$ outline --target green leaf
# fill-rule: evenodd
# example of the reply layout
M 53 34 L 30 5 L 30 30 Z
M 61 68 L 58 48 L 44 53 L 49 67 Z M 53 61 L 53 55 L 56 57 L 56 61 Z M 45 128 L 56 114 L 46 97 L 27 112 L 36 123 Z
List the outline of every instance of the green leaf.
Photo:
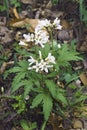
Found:
M 38 94 L 33 100 L 31 108 L 37 107 L 41 102 L 43 99 L 43 94 Z
M 27 73 L 19 72 L 15 77 L 12 83 L 12 92 L 16 91 L 18 88 L 22 86 L 22 84 L 24 84 L 22 80 L 25 76 L 26 74 Z
M 37 127 L 37 123 L 35 121 L 33 124 L 32 122 L 30 126 L 31 130 L 32 130 L 36 128 Z
M 65 104 L 63 105 L 68 105 L 68 103 L 66 97 L 66 96 L 61 93 L 57 93 L 57 98 L 60 102 L 61 100 L 61 103 Z
M 43 109 L 44 117 L 46 121 L 49 119 L 50 114 L 52 110 L 53 105 L 51 96 L 48 94 L 44 94 L 43 103 Z
M 26 97 L 29 93 L 32 88 L 33 84 L 31 80 L 27 81 L 29 80 L 26 80 L 24 88 L 24 98 L 26 98 Z
M 20 125 L 21 123 L 21 127 L 25 130 L 31 130 L 28 125 L 28 124 L 26 120 L 21 120 Z
M 46 87 L 48 88 L 52 96 L 55 98 L 56 94 L 56 84 L 52 81 L 54 80 L 45 80 Z
M 49 56 L 48 55 L 48 54 L 50 50 L 50 45 L 49 44 L 45 44 L 44 50 L 42 47 L 41 51 L 43 55 L 43 57 Z
M 23 61 L 18 62 L 18 65 L 23 68 L 25 69 L 28 68 L 29 64 L 28 61 L 23 60 Z
M 6 6 L 4 5 L 0 5 L 0 11 L 2 12 L 6 10 Z
M 59 50 L 58 54 L 59 52 L 58 63 L 58 64 L 63 66 L 67 65 L 69 61 L 75 61 L 82 60 L 82 58 L 78 56 L 80 54 L 74 50 L 74 52 L 72 49 L 70 50 L 67 44 L 63 44 L 61 50 Z
M 72 75 L 68 73 L 66 74 L 65 74 L 64 78 L 67 84 L 74 80 L 75 80 L 79 78 L 80 77 L 75 74 L 72 74 Z
M 32 88 L 32 89 L 34 92 L 43 93 L 44 91 L 44 89 L 40 87 L 36 88 Z
M 27 71 L 26 72 L 29 70 L 27 69 L 29 65 L 27 61 L 21 61 L 17 63 L 19 64 L 18 65 L 8 70 L 8 73 L 14 73 Z
M 59 74 L 58 73 L 58 72 L 55 71 L 50 73 L 45 77 L 50 78 L 54 77 Z
M 14 84 L 20 82 L 22 78 L 23 80 L 24 76 L 25 78 L 26 72 L 19 72 L 15 77 L 13 83 Z
M 7 72 L 11 73 L 14 73 L 19 72 L 24 70 L 20 67 L 14 67 Z
M 21 87 L 25 85 L 25 82 L 23 81 L 18 82 L 20 83 L 14 83 L 13 81 L 12 92 L 12 93 L 19 89 Z
M 51 0 L 52 4 L 57 4 L 59 0 Z

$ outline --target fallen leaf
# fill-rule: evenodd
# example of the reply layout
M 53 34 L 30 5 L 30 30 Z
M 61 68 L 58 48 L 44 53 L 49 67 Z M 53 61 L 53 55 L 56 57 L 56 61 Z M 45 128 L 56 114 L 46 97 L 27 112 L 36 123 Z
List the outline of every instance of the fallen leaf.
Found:
M 85 41 L 83 41 L 80 46 L 78 44 L 77 49 L 78 50 L 82 52 L 87 52 L 87 42 Z
M 13 11 L 13 13 L 16 18 L 19 19 L 20 18 L 16 8 L 14 6 Z
M 51 124 L 53 129 L 54 130 L 64 130 L 62 123 L 62 118 L 61 117 L 56 115 L 53 113 L 52 113 L 49 119 L 49 124 Z
M 4 61 L 0 69 L 0 74 L 2 74 L 5 70 L 7 65 L 6 61 L 5 63 Z
M 64 19 L 65 20 L 61 20 L 61 24 L 64 30 L 65 29 L 71 29 L 72 27 L 72 26 L 68 21 Z
M 34 19 L 25 18 L 21 19 L 13 19 L 13 20 L 9 22 L 9 25 L 16 28 L 23 28 L 23 27 L 27 28 L 28 31 L 33 32 L 38 23 L 39 19 Z
M 11 65 L 12 64 L 13 66 L 14 62 L 15 61 L 11 61 L 7 62 L 3 62 L 3 63 L 0 69 L 0 74 L 4 73 L 5 69 L 6 69 L 7 65 Z
M 80 111 L 80 115 L 84 117 L 87 117 L 87 106 L 85 105 L 86 106 L 82 106 Z
M 80 73 L 80 78 L 83 84 L 86 85 L 87 85 L 87 76 L 86 75 L 82 73 L 81 75 Z
M 3 26 L 0 26 L 0 43 L 3 44 L 9 43 L 13 41 L 12 33 L 11 30 L 10 31 L 7 27 Z
M 81 121 L 77 119 L 75 119 L 73 123 L 73 128 L 76 129 L 83 129 L 83 125 L 82 121 Z
M 2 25 L 6 25 L 6 17 L 0 17 L 0 27 Z
M 49 1 L 46 6 L 47 9 L 51 9 L 52 7 L 52 3 L 53 2 Z

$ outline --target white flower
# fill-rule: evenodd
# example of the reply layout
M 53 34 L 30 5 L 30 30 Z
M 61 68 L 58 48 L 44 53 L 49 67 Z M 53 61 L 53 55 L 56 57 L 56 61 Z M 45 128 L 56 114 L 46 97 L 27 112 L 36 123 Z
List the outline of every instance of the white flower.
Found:
M 53 57 L 51 53 L 49 53 L 47 58 L 45 58 L 45 62 L 46 60 L 49 64 L 50 63 L 56 64 L 55 59 L 54 55 Z
M 62 45 L 58 44 L 58 48 L 61 48 L 61 46 Z
M 30 59 L 27 60 L 31 63 L 28 64 L 31 65 L 37 61 L 31 56 L 30 55 Z
M 53 65 L 50 65 L 42 59 L 40 63 L 39 62 L 39 67 L 40 71 L 46 71 L 44 72 L 48 73 L 48 69 L 53 67 Z
M 35 44 L 38 45 L 39 45 L 43 48 L 44 48 L 44 44 L 46 44 L 49 40 L 49 36 L 46 31 L 40 30 L 39 32 L 35 34 Z
M 45 19 L 45 20 L 40 21 L 43 23 L 44 27 L 48 27 L 53 25 L 51 24 L 50 20 Z
M 29 99 L 29 95 L 28 94 L 25 98 L 25 100 L 28 100 Z
M 32 70 L 35 69 L 37 73 L 38 72 L 45 71 L 47 74 L 49 69 L 49 68 L 53 68 L 53 64 L 55 64 L 55 57 L 50 54 L 52 53 L 49 53 L 47 58 L 45 58 L 45 61 L 42 57 L 42 54 L 40 50 L 39 53 L 39 61 L 35 60 L 32 56 L 29 57 L 31 58 L 27 60 L 31 63 L 29 63 L 29 67 L 28 70 Z M 32 65 L 32 66 L 31 67 L 31 65 Z
M 4 87 L 2 86 L 1 88 L 1 92 L 4 93 Z
M 52 26 L 51 22 L 49 21 L 51 20 L 44 19 L 46 20 L 41 20 L 39 21 L 37 27 L 36 25 L 35 31 L 38 32 L 40 30 L 44 29 L 46 27 Z
M 62 28 L 62 26 L 60 24 L 60 20 L 57 18 L 56 18 L 53 23 L 53 25 L 55 28 L 56 29 L 61 30 Z
M 29 34 L 23 34 L 24 39 L 25 37 L 26 42 L 28 42 L 32 41 L 33 43 L 34 39 L 34 34 L 27 33 Z
M 35 38 L 34 34 L 31 34 L 31 40 L 33 43 L 34 40 L 34 36 Z
M 25 46 L 28 46 L 25 42 L 21 41 L 20 40 L 19 45 Z

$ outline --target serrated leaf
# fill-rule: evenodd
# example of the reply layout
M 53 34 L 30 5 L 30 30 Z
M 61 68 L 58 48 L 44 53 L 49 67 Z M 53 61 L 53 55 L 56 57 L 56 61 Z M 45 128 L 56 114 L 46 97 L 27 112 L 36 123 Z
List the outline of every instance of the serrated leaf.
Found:
M 70 51 L 67 44 L 64 44 L 62 47 L 61 51 L 60 49 L 59 52 L 58 63 L 63 66 L 65 66 L 65 63 L 67 65 L 69 61 L 75 61 L 82 60 L 82 58 L 78 56 L 80 54 L 74 50 L 73 52 L 72 48 Z
M 34 92 L 43 93 L 44 91 L 44 89 L 40 87 L 36 88 L 32 88 L 32 89 Z
M 24 72 L 19 72 L 15 77 L 13 83 L 13 84 L 20 82 L 22 78 L 23 80 L 24 76 L 25 78 L 26 72 L 22 73 Z M 14 83 L 14 82 L 15 82 L 16 83 Z
M 24 99 L 26 97 L 32 88 L 33 85 L 32 81 L 27 81 L 27 79 L 24 87 Z
M 28 68 L 29 64 L 27 61 L 23 60 L 23 61 L 18 62 L 18 65 L 23 68 L 25 69 Z
M 37 107 L 41 102 L 43 99 L 43 94 L 38 94 L 33 100 L 31 108 Z
M 59 73 L 56 72 L 52 72 L 50 73 L 45 77 L 50 78 L 54 77 Z
M 14 79 L 12 85 L 12 92 L 16 91 L 21 85 L 22 84 L 24 84 L 22 81 L 23 78 L 25 77 L 26 73 L 21 72 L 17 74 Z
M 49 90 L 52 96 L 55 97 L 56 95 L 56 84 L 52 81 L 54 80 L 45 80 L 46 86 Z
M 53 105 L 52 100 L 52 98 L 48 95 L 50 94 L 45 94 L 43 100 L 43 109 L 44 117 L 46 121 L 49 119 L 50 114 L 52 110 Z
M 66 97 L 66 96 L 61 93 L 57 93 L 57 99 L 60 101 L 62 101 L 60 102 L 66 105 L 68 105 L 68 103 Z
M 75 75 L 77 74 L 72 74 L 72 75 L 68 73 L 64 76 L 64 78 L 67 84 L 72 81 L 78 79 L 79 76 Z
M 12 93 L 19 89 L 21 87 L 25 85 L 25 83 L 26 82 L 22 81 L 14 85 L 13 83 L 12 89 Z
M 8 71 L 10 72 L 8 73 L 14 73 L 19 72 L 23 70 L 21 67 L 14 67 Z

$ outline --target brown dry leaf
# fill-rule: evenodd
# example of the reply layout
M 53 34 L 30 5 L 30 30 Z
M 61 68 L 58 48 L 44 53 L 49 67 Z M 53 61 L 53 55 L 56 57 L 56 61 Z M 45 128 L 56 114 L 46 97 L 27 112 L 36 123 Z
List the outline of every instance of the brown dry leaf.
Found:
M 72 27 L 72 26 L 68 21 L 64 19 L 65 20 L 61 20 L 61 24 L 64 30 L 65 29 L 71 29 Z
M 20 18 L 16 8 L 14 6 L 13 11 L 13 13 L 16 18 L 19 19 Z
M 0 26 L 5 25 L 6 25 L 6 17 L 0 17 Z
M 86 116 L 87 118 L 87 106 L 83 106 L 81 109 L 81 115 Z
M 75 119 L 73 123 L 73 128 L 76 129 L 82 129 L 83 128 L 83 124 L 82 121 L 78 120 L 80 119 Z
M 38 23 L 39 19 L 33 19 L 25 18 L 23 19 L 13 19 L 13 20 L 9 22 L 9 25 L 13 27 L 18 28 L 26 27 L 28 31 L 33 32 Z
M 46 6 L 47 9 L 51 9 L 52 7 L 52 3 L 53 2 L 49 1 Z
M 2 74 L 5 70 L 7 65 L 6 61 L 5 63 L 4 61 L 0 69 L 0 74 Z
M 0 43 L 3 44 L 9 43 L 13 41 L 12 33 L 11 30 L 10 31 L 7 27 L 3 26 L 0 26 Z
M 77 49 L 78 50 L 82 52 L 87 52 L 87 41 L 83 41 L 80 46 L 78 44 Z
M 52 113 L 49 120 L 49 124 L 51 124 L 53 129 L 54 130 L 64 130 L 64 129 L 61 122 L 62 120 L 63 119 L 59 116 L 57 116 L 53 113 Z
M 83 117 L 81 116 L 86 117 L 87 117 L 87 106 L 85 106 L 87 105 L 83 106 L 79 108 L 74 111 L 74 116 L 77 117 Z
M 54 18 L 59 17 L 57 18 L 62 17 L 63 17 L 64 13 L 64 12 L 56 10 L 58 11 L 55 11 L 52 10 L 52 12 L 50 9 L 46 8 L 43 10 L 41 10 L 41 16 L 45 18 L 50 17 Z
M 5 69 L 6 69 L 7 65 L 11 65 L 14 64 L 14 61 L 11 61 L 7 62 L 3 62 L 3 63 L 0 69 L 0 74 L 4 73 Z
M 80 78 L 83 84 L 86 85 L 87 85 L 87 76 L 86 75 L 82 73 L 81 75 L 80 73 Z

